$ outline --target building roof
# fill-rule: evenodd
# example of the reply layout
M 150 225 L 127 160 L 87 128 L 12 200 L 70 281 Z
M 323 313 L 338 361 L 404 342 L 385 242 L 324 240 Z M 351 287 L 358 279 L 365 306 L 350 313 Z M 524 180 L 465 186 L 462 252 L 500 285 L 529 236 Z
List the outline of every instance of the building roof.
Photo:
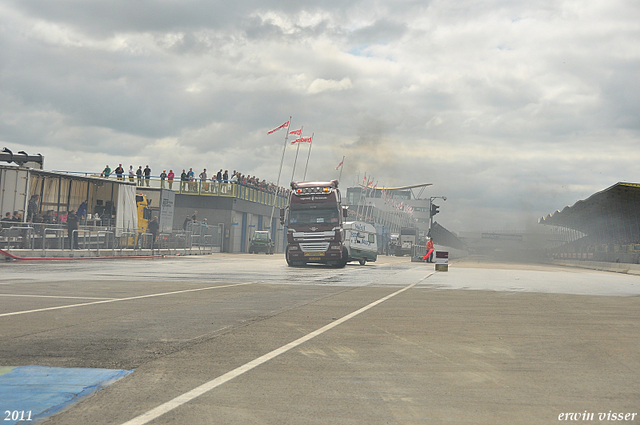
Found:
M 558 226 L 577 230 L 595 239 L 600 243 L 634 243 L 640 241 L 640 184 L 620 182 L 610 187 L 592 195 L 587 199 L 578 201 L 572 206 L 568 206 L 563 209 L 540 219 L 539 224 Z

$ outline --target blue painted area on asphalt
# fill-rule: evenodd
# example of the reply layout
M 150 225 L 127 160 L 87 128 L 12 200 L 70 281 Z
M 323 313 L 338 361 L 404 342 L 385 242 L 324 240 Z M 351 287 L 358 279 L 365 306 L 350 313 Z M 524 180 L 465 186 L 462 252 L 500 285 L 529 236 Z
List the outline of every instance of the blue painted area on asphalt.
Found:
M 109 385 L 132 372 L 133 370 L 94 369 L 88 368 L 67 368 L 36 366 L 21 366 L 23 367 L 5 368 L 0 375 L 0 424 L 9 425 L 21 423 L 34 423 L 52 415 Z

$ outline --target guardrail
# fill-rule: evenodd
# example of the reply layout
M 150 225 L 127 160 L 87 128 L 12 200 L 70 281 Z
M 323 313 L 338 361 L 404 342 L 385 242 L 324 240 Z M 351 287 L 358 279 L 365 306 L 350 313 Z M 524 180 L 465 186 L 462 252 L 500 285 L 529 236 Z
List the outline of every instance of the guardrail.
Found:
M 110 227 L 82 226 L 69 232 L 66 225 L 44 224 L 36 224 L 29 226 L 15 226 L 0 229 L 0 249 L 29 249 L 33 251 L 37 250 L 44 258 L 46 252 L 54 250 L 67 251 L 89 251 L 91 255 L 102 256 L 110 251 L 108 255 L 115 256 L 119 250 L 120 254 L 126 250 L 138 252 L 151 249 L 182 250 L 205 252 L 213 252 L 215 247 L 222 249 L 222 236 L 223 232 L 221 226 L 209 226 L 197 224 L 189 227 L 186 232 L 161 233 L 154 242 L 152 233 L 143 233 L 133 230 Z

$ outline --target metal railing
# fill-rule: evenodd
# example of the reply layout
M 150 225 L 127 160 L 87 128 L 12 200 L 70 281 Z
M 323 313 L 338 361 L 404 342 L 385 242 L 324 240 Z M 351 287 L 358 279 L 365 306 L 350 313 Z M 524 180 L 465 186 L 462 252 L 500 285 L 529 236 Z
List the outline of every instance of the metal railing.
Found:
M 175 253 L 179 250 L 198 251 L 198 253 L 213 252 L 215 247 L 222 250 L 223 232 L 221 225 L 208 225 L 198 224 L 190 225 L 186 231 L 160 233 L 155 241 L 151 233 L 105 226 L 81 226 L 77 229 L 73 229 L 70 234 L 66 224 L 28 223 L 31 225 L 14 226 L 0 229 L 0 248 L 7 249 L 23 249 L 38 250 L 42 253 L 38 256 L 45 257 L 47 252 L 53 250 L 68 251 L 85 250 L 96 256 L 111 255 L 117 255 L 118 252 L 123 253 L 127 250 L 137 252 L 162 249 Z

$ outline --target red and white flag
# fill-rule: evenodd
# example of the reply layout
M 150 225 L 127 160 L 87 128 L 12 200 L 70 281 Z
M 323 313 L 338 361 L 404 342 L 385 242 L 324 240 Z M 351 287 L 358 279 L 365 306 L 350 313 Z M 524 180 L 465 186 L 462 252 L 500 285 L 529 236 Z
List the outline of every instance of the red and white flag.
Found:
M 340 162 L 336 168 L 337 171 L 342 165 L 343 165 L 344 161 L 344 160 Z
M 311 143 L 312 141 L 312 137 L 306 138 L 301 138 L 303 137 L 296 139 L 291 142 L 291 144 L 300 143 Z
M 296 135 L 301 136 L 302 130 L 302 128 L 297 130 L 291 131 L 288 133 L 291 135 Z
M 290 121 L 288 121 L 278 127 L 268 132 L 268 134 L 271 134 L 278 130 L 286 127 L 288 128 Z

